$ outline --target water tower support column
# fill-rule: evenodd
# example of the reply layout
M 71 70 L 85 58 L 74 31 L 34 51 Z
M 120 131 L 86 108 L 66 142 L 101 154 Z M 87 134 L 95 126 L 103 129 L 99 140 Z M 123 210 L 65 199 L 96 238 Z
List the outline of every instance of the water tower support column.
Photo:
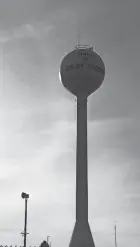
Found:
M 75 225 L 70 243 L 70 247 L 95 247 L 93 239 L 88 221 L 88 182 L 87 161 L 87 97 L 85 96 L 78 96 L 77 99 L 77 140 L 76 161 L 76 220 Z
M 79 96 L 81 97 L 77 97 L 77 143 L 76 162 L 76 221 L 84 222 L 88 222 L 88 191 L 87 164 L 87 97 Z

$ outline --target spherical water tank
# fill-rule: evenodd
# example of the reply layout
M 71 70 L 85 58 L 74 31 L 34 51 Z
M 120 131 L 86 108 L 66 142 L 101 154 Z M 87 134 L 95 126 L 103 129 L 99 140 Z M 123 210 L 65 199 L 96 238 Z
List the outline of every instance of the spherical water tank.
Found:
M 92 49 L 92 48 L 85 46 L 84 47 L 78 46 L 77 48 L 65 56 L 61 63 L 60 70 L 60 78 L 65 88 L 75 95 L 78 96 L 82 95 L 87 96 L 89 95 L 98 89 L 102 83 L 104 79 L 105 73 L 105 67 L 103 62 L 99 55 L 95 53 Z

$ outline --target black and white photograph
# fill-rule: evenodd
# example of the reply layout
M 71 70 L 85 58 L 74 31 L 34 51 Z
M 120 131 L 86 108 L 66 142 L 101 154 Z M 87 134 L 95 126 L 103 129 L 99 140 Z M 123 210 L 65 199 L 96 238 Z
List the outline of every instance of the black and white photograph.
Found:
M 0 0 L 0 247 L 140 247 L 140 72 L 140 0 L 131 0 Z

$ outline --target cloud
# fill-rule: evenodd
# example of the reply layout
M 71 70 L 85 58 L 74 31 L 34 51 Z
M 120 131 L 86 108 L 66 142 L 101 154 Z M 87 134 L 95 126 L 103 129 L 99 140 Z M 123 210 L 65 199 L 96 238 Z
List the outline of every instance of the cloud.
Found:
M 118 118 L 114 119 L 114 118 L 106 120 L 91 121 L 89 125 L 89 143 L 91 147 L 90 149 L 89 147 L 89 152 L 93 153 L 94 151 L 95 158 L 96 156 L 96 150 L 101 153 L 105 151 L 110 150 L 110 153 L 114 153 L 114 149 L 116 152 L 116 156 L 121 157 L 121 159 L 123 155 L 126 159 L 133 159 L 133 157 L 136 161 L 139 157 L 139 153 L 137 148 L 140 144 L 138 138 L 137 139 L 137 134 L 140 130 L 139 129 L 139 118 L 135 119 L 133 119 L 130 117 L 124 118 Z M 92 150 L 92 146 L 94 143 L 93 151 Z M 118 155 L 119 152 L 119 156 Z
M 43 22 L 38 22 L 40 23 L 29 23 L 31 24 L 26 23 L 26 24 L 15 27 L 8 30 L 1 30 L 0 35 L 0 41 L 1 43 L 5 43 L 14 41 L 18 40 L 18 41 L 23 39 L 30 38 L 39 40 L 43 38 L 43 37 L 48 35 L 49 33 L 53 28 L 54 27 L 50 25 L 50 26 Z

